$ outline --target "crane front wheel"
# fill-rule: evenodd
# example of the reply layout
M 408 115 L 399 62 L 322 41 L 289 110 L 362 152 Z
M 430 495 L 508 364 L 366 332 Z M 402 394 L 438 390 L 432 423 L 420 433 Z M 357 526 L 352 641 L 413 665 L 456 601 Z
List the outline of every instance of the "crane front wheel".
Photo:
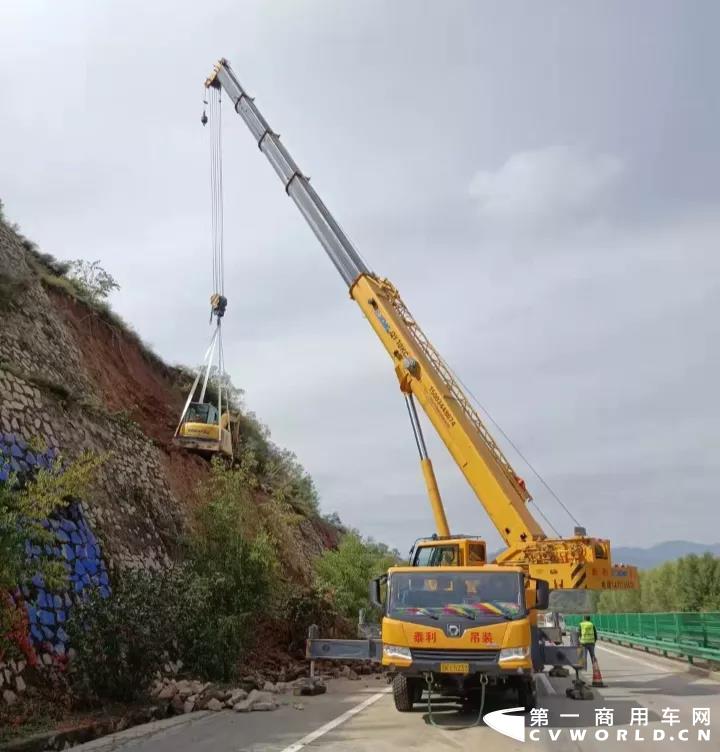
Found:
M 401 712 L 410 712 L 413 708 L 413 704 L 421 699 L 422 695 L 422 685 L 419 679 L 413 678 L 409 678 L 402 674 L 397 674 L 394 678 L 392 684 L 392 689 L 393 697 L 396 709 Z

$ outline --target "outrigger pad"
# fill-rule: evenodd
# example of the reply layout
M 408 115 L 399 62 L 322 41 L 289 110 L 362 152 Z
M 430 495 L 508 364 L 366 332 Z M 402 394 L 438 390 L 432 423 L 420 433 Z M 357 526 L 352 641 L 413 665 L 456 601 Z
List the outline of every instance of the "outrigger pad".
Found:
M 594 699 L 594 694 L 587 684 L 581 680 L 575 680 L 572 687 L 566 689 L 566 696 L 571 699 L 578 700 L 590 700 Z
M 311 696 L 323 694 L 327 691 L 327 687 L 321 679 L 310 677 L 305 677 L 296 682 L 292 693 L 297 696 Z
M 548 672 L 549 677 L 562 677 L 564 678 L 569 676 L 570 674 L 569 670 L 563 666 L 556 665 L 551 668 Z

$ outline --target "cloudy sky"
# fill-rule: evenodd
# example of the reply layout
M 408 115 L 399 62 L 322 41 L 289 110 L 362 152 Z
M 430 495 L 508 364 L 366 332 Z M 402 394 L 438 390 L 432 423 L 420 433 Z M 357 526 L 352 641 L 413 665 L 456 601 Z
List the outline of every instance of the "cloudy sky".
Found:
M 169 362 L 197 363 L 207 346 L 207 301 L 211 286 L 208 133 L 200 127 L 202 82 L 217 58 L 224 55 L 372 268 L 392 280 L 438 349 L 590 532 L 628 546 L 681 538 L 713 543 L 718 538 L 720 329 L 720 109 L 718 92 L 720 6 L 713 2 L 432 2 L 349 0 L 45 2 L 5 0 L 0 11 L 0 193 L 9 216 L 46 250 L 59 257 L 99 259 L 123 286 L 112 303 Z M 224 340 L 229 371 L 277 442 L 294 450 L 316 480 L 325 510 L 402 550 L 433 529 L 407 416 L 389 360 L 239 118 L 227 107 L 224 122 L 226 289 L 229 301 Z M 500 540 L 428 424 L 427 432 L 452 529 Z M 564 534 L 572 525 L 532 473 L 517 461 L 540 506 Z

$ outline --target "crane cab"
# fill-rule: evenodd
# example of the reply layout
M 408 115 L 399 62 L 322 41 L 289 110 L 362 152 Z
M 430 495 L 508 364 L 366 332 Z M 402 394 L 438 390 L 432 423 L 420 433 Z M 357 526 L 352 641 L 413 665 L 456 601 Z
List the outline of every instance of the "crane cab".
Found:
M 480 538 L 433 535 L 430 539 L 418 539 L 411 550 L 410 561 L 411 565 L 424 567 L 435 566 L 484 566 L 487 562 L 486 542 Z
M 210 456 L 219 454 L 231 457 L 233 453 L 230 426 L 230 414 L 226 411 L 220 416 L 216 407 L 210 403 L 196 402 L 191 402 L 183 417 L 173 440 L 173 444 L 196 452 Z

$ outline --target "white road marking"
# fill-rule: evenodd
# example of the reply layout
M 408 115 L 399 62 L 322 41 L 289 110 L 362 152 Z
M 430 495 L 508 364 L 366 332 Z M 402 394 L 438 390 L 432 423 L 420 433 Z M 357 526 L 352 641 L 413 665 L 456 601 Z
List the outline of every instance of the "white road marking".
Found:
M 393 690 L 389 687 L 376 694 L 371 696 L 359 704 L 302 738 L 297 742 L 284 748 L 281 752 L 297 752 L 332 730 L 349 720 L 351 718 L 379 700 Z
M 664 673 L 672 673 L 672 668 L 653 663 L 626 653 L 617 651 L 596 643 L 596 648 L 622 658 L 628 659 L 649 667 L 662 671 Z
M 535 674 L 536 679 L 539 679 L 548 695 L 556 695 L 557 692 L 550 682 L 548 676 L 542 673 Z

